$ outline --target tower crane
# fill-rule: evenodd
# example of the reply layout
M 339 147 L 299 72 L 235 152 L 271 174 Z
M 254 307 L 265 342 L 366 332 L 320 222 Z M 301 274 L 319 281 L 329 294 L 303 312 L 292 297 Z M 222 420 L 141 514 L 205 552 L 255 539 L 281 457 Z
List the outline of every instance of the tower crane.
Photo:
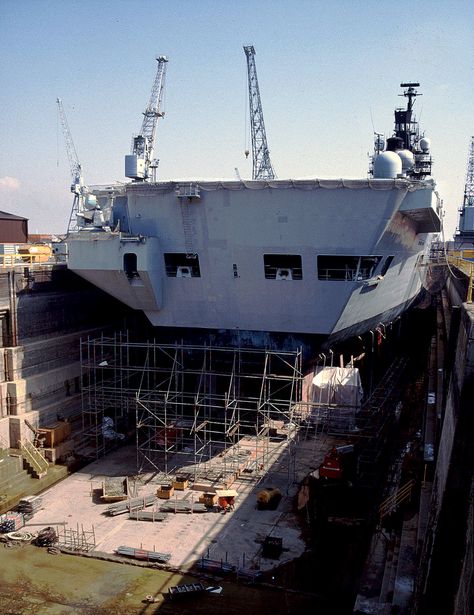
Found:
M 469 239 L 471 242 L 474 241 L 474 136 L 471 136 L 469 147 L 466 179 L 463 198 L 463 203 L 459 211 L 460 215 L 459 222 L 459 234 L 460 238 Z
M 474 136 L 471 136 L 470 144 L 469 146 L 468 161 L 466 179 L 463 202 L 463 208 L 468 207 L 474 207 Z
M 252 179 L 275 179 L 276 175 L 272 166 L 270 159 L 266 136 L 262 107 L 257 77 L 255 61 L 255 50 L 253 46 L 244 46 L 243 48 L 246 55 L 248 72 L 249 107 L 249 111 L 251 131 L 253 163 L 252 172 Z
M 66 149 L 70 167 L 72 181 L 70 190 L 74 195 L 73 204 L 68 225 L 67 234 L 78 231 L 87 222 L 91 222 L 94 215 L 93 211 L 96 207 L 96 203 L 95 196 L 90 194 L 90 190 L 84 183 L 82 169 L 71 134 L 62 102 L 61 98 L 57 98 L 59 117 L 63 131 L 66 143 Z
M 139 134 L 133 138 L 132 147 L 132 153 L 125 156 L 125 176 L 137 181 L 150 181 L 150 175 L 153 182 L 156 180 L 156 171 L 159 161 L 153 158 L 156 132 L 158 119 L 164 116 L 164 112 L 162 108 L 166 69 L 166 65 L 168 61 L 168 56 L 160 56 L 156 58 L 158 63 L 157 70 L 148 104 L 144 113 L 144 117 Z

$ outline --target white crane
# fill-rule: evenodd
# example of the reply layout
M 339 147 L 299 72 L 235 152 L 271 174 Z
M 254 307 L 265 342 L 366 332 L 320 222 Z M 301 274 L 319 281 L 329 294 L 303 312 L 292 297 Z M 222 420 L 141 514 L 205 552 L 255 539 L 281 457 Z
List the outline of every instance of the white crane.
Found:
M 68 224 L 67 234 L 78 231 L 88 222 L 93 222 L 95 213 L 97 206 L 96 197 L 90 194 L 90 190 L 84 183 L 81 167 L 68 124 L 61 98 L 57 98 L 58 112 L 66 143 L 66 149 L 70 167 L 72 180 L 70 189 L 74 196 L 73 204 Z
M 132 153 L 125 156 L 125 176 L 137 181 L 156 181 L 156 171 L 159 161 L 153 158 L 156 132 L 158 118 L 163 117 L 165 112 L 162 109 L 163 98 L 166 70 L 166 65 L 168 61 L 168 56 L 160 56 L 156 58 L 158 64 L 157 71 L 148 104 L 144 113 L 144 117 L 139 135 L 133 138 L 132 149 Z

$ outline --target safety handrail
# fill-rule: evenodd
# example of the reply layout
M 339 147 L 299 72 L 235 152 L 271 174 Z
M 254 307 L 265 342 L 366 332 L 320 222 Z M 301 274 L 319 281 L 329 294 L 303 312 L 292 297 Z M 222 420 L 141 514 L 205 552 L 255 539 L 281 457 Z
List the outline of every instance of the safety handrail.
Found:
M 411 498 L 412 491 L 416 481 L 412 479 L 404 485 L 393 494 L 388 497 L 380 504 L 379 509 L 379 516 L 381 520 L 386 516 L 392 512 L 404 501 Z
M 46 473 L 49 468 L 49 465 L 47 461 L 36 447 L 29 441 L 25 440 L 26 441 L 19 441 L 20 449 L 25 456 L 27 460 L 32 466 L 35 471 L 39 474 Z

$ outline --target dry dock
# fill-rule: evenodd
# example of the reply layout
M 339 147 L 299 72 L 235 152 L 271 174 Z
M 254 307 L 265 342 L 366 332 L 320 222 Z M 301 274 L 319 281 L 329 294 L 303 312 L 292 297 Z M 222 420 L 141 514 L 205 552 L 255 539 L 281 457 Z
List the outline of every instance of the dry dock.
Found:
M 432 305 L 404 336 L 414 340 L 410 354 L 400 343 L 404 328 L 391 322 L 378 341 L 365 339 L 365 366 L 370 369 L 371 400 L 358 415 L 335 415 L 329 405 L 309 421 L 306 398 L 293 395 L 301 368 L 300 355 L 269 352 L 249 355 L 243 350 L 175 346 L 172 354 L 168 345 L 119 339 L 115 333 L 132 314 L 120 313 L 115 328 L 104 329 L 103 313 L 115 313 L 105 297 L 89 288 L 77 293 L 68 274 L 59 268 L 57 280 L 53 271 L 3 274 L 1 418 L 0 510 L 11 510 L 26 494 L 41 493 L 41 506 L 20 530 L 36 533 L 46 526 L 54 527 L 61 556 L 30 546 L 7 548 L 0 578 L 0 595 L 11 613 L 115 613 L 119 607 L 130 613 L 156 612 L 155 604 L 142 602 L 147 594 L 161 599 L 169 586 L 199 579 L 223 584 L 226 612 L 242 612 L 242 604 L 252 605 L 251 612 L 300 613 L 319 608 L 362 614 L 397 608 L 399 613 L 425 614 L 442 603 L 444 613 L 467 613 L 472 606 L 473 487 L 472 408 L 474 357 L 474 315 L 472 306 L 462 302 L 467 290 L 462 279 L 451 279 L 434 293 Z M 320 480 L 317 475 L 330 450 L 349 443 L 358 451 L 354 472 L 341 483 Z M 191 605 L 180 605 L 180 612 L 224 612 L 221 597 L 209 596 Z M 282 495 L 274 509 L 258 507 L 258 495 L 267 487 Z M 110 490 L 104 499 L 104 485 L 114 481 L 126 486 L 124 494 Z M 152 354 L 167 357 L 158 369 L 150 369 Z M 120 546 L 138 553 L 138 558 L 116 555 Z M 147 561 L 146 552 L 166 555 L 158 563 Z M 20 590 L 19 603 L 9 599 L 12 589 Z M 38 447 L 44 457 L 37 459 L 31 445 Z M 32 563 L 46 572 L 32 574 Z M 167 602 L 159 612 L 174 612 Z M 110 514 L 111 507 L 122 507 L 120 514 Z M 116 562 L 140 564 L 126 568 Z M 113 561 L 96 563 L 95 556 Z

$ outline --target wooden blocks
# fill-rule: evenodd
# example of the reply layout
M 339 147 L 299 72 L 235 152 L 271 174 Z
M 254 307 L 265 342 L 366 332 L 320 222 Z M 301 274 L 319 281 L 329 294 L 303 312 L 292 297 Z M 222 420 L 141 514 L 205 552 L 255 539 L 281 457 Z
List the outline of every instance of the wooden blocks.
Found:
M 173 480 L 173 485 L 174 489 L 181 491 L 183 491 L 187 489 L 189 485 L 190 474 L 180 474 L 176 476 L 174 482 Z
M 214 506 L 217 502 L 218 497 L 216 493 L 210 492 L 204 492 L 199 498 L 199 503 L 201 503 L 207 506 Z
M 70 436 L 71 432 L 71 426 L 69 422 L 65 421 L 61 421 L 56 423 L 50 427 L 43 427 L 37 430 L 40 438 L 44 440 L 44 448 L 53 448 L 65 440 Z
M 174 492 L 174 486 L 171 484 L 167 485 L 161 485 L 159 489 L 157 491 L 157 497 L 161 499 L 169 499 L 173 496 Z

